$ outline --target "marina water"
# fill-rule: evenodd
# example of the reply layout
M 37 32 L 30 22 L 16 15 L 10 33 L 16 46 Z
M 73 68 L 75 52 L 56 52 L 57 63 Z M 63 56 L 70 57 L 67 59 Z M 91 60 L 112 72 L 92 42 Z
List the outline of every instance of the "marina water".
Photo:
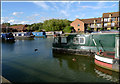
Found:
M 108 73 L 101 72 L 99 69 L 97 65 L 97 69 L 94 63 L 94 58 L 91 57 L 75 55 L 63 54 L 52 53 L 52 46 L 53 38 L 34 38 L 34 40 L 15 40 L 15 42 L 14 43 L 10 43 L 2 42 L 2 76 L 9 80 L 11 82 L 13 82 L 18 83 L 16 82 L 23 83 L 31 83 L 50 82 L 85 82 L 90 83 L 103 82 L 107 83 L 114 82 L 118 82 L 119 80 L 119 74 L 115 72 L 109 71 L 106 72 Z M 74 61 L 71 59 L 75 59 L 75 61 Z M 37 49 L 37 51 L 34 50 Z

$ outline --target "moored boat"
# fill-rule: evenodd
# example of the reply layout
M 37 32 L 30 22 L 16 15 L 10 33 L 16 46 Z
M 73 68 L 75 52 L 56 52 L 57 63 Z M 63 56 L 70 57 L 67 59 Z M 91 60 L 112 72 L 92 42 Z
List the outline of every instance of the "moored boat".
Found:
M 2 33 L 1 35 L 2 41 L 14 41 L 15 39 L 12 33 Z
M 46 32 L 44 31 L 42 32 L 32 32 L 33 35 L 35 35 L 35 37 L 42 38 L 46 38 L 47 36 L 46 37 Z
M 101 50 L 98 52 L 97 53 L 95 56 L 95 64 L 103 68 L 104 68 L 114 71 L 119 72 L 120 65 L 119 64 L 119 50 L 120 52 L 119 48 L 119 44 L 120 40 L 119 41 L 119 36 L 116 36 L 115 39 L 115 48 L 114 52 L 106 51 L 102 52 Z M 110 41 L 110 43 L 111 43 L 111 42 Z
M 14 32 L 13 35 L 15 38 L 16 39 L 21 39 L 30 38 L 34 38 L 36 36 L 31 33 L 33 32 Z
M 119 35 L 119 32 L 113 32 L 111 33 L 99 33 L 83 34 L 71 34 L 67 36 L 58 36 L 54 37 L 53 48 L 53 52 L 62 53 L 74 54 L 81 55 L 94 56 L 95 54 L 98 50 L 99 49 L 101 49 L 103 51 L 108 51 L 113 52 L 115 47 L 115 39 L 116 35 Z

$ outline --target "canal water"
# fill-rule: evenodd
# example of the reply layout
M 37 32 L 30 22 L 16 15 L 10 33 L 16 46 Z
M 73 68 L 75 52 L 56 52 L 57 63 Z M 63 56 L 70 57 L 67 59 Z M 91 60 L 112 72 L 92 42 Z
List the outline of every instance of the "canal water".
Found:
M 97 66 L 95 66 L 94 61 L 94 60 L 92 57 L 80 56 L 73 55 L 63 54 L 52 53 L 52 46 L 53 38 L 36 38 L 33 40 L 16 40 L 15 43 L 7 43 L 3 42 L 2 45 L 2 75 L 11 82 L 20 83 L 31 83 L 50 82 L 65 82 L 63 83 L 67 82 L 71 83 L 75 82 L 79 83 L 78 82 L 92 83 L 96 83 L 99 82 L 106 83 L 117 82 L 119 81 L 119 77 L 118 73 L 110 71 L 105 70 Z M 73 58 L 77 60 L 72 60 Z M 36 52 L 35 49 L 38 49 Z

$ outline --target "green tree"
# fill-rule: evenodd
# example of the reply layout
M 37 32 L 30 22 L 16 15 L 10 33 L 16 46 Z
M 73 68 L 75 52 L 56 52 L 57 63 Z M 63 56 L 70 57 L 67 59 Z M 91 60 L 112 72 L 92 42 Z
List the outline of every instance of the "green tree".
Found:
M 114 30 L 117 30 L 117 27 L 114 27 Z
M 59 31 L 63 30 L 66 26 L 70 26 L 70 22 L 71 23 L 69 20 L 63 19 L 52 19 L 44 21 L 43 26 L 43 28 L 47 31 Z
M 88 25 L 87 30 L 89 30 L 90 32 L 91 29 Z
M 101 26 L 100 31 L 105 29 L 102 27 Z
M 71 33 L 71 32 L 73 28 L 72 26 L 66 26 L 63 31 L 63 32 L 70 33 Z
M 1 24 L 9 27 L 10 25 L 10 23 L 3 23 Z
M 33 23 L 35 24 L 31 24 L 31 29 L 35 31 L 41 31 L 39 30 L 43 29 L 43 23 Z

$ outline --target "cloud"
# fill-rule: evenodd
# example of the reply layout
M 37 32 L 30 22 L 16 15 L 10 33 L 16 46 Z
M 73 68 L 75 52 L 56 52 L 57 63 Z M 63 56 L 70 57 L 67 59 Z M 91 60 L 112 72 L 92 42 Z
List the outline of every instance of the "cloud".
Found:
M 34 1 L 33 3 L 45 9 L 49 9 L 49 6 L 44 2 Z
M 23 14 L 23 12 L 13 12 L 12 15 L 16 16 L 20 16 L 18 15 Z
M 1 21 L 2 23 L 10 21 L 12 19 L 14 19 L 14 17 L 1 17 Z
M 109 4 L 103 1 L 99 1 L 96 5 L 97 6 L 93 5 L 95 6 L 87 6 L 89 5 L 83 6 L 77 6 L 80 7 L 85 8 L 98 9 L 107 8 L 111 8 L 117 5 L 115 4 L 107 6 L 105 5 L 107 4 Z
M 9 20 L 8 23 L 14 23 L 16 21 L 13 19 L 11 20 Z
M 66 15 L 64 16 L 68 16 L 70 15 L 66 12 L 68 11 L 62 10 L 61 9 L 60 13 Z
M 81 18 L 81 19 L 85 17 L 85 14 L 80 14 L 82 15 L 75 15 L 75 18 Z
M 38 13 L 31 15 L 34 17 L 40 16 L 40 14 L 36 14 Z

